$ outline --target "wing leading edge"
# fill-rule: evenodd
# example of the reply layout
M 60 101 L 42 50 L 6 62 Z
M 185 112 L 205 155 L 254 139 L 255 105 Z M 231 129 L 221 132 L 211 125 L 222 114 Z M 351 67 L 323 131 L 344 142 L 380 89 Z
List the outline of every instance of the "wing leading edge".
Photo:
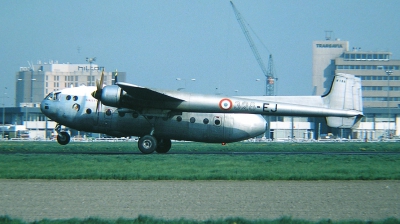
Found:
M 134 85 L 127 83 L 119 82 L 117 83 L 116 83 L 119 87 L 133 98 L 136 99 L 140 100 L 153 101 L 163 101 L 178 102 L 182 102 L 185 100 L 174 97 L 168 95 L 158 91 L 153 90 L 143 87 L 135 85 Z

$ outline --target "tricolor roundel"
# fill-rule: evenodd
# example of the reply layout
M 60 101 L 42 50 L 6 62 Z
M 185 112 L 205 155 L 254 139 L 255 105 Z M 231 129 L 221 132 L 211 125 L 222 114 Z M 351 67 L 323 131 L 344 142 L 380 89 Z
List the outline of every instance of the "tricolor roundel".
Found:
M 223 98 L 219 103 L 219 107 L 223 110 L 229 110 L 231 109 L 233 105 L 231 100 L 227 98 Z

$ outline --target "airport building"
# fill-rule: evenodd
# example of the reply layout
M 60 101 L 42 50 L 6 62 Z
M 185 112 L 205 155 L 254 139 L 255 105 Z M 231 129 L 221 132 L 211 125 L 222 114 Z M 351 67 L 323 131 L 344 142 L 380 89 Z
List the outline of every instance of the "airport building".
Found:
M 100 80 L 100 77 L 104 68 L 95 64 L 60 64 L 56 61 L 51 61 L 47 63 L 42 63 L 40 60 L 37 64 L 33 64 L 29 67 L 20 67 L 20 71 L 16 75 L 16 106 L 24 106 L 26 105 L 37 106 L 48 93 L 70 87 L 83 85 L 90 86 L 96 86 L 96 80 Z M 104 71 L 104 85 L 112 85 L 116 73 L 114 72 Z M 123 82 L 126 78 L 126 72 L 118 72 L 118 79 Z
M 346 73 L 355 75 L 361 78 L 362 82 L 362 96 L 365 116 L 360 124 L 359 128 L 352 130 L 352 136 L 356 138 L 370 139 L 383 138 L 389 138 L 400 135 L 400 60 L 392 60 L 392 52 L 384 51 L 362 51 L 361 48 L 355 47 L 350 50 L 348 41 L 332 40 L 313 41 L 313 84 L 315 95 L 321 95 L 329 91 L 329 87 L 334 75 L 338 73 Z
M 328 93 L 333 79 L 334 75 L 338 73 L 346 73 L 355 75 L 361 78 L 362 82 L 362 96 L 365 116 L 357 129 L 335 129 L 327 127 L 324 119 L 317 118 L 281 117 L 273 118 L 270 125 L 271 131 L 271 138 L 278 139 L 291 138 L 319 139 L 331 135 L 336 137 L 369 140 L 383 139 L 392 138 L 400 135 L 400 60 L 392 60 L 392 52 L 384 51 L 363 51 L 358 47 L 350 48 L 349 41 L 335 40 L 331 40 L 328 36 L 325 40 L 317 41 L 313 41 L 312 45 L 313 59 L 312 57 L 313 66 L 312 75 L 313 95 L 322 95 Z
M 70 87 L 83 85 L 88 86 L 96 86 L 96 80 L 100 80 L 101 75 L 104 67 L 91 62 L 87 64 L 60 64 L 56 61 L 43 62 L 39 61 L 35 64 L 32 64 L 28 67 L 21 67 L 15 76 L 16 86 L 16 90 L 15 107 L 2 108 L 3 110 L 1 114 L 3 124 L 0 127 L 0 135 L 9 138 L 13 138 L 28 137 L 32 139 L 42 139 L 49 137 L 48 133 L 53 131 L 56 124 L 52 121 L 48 121 L 46 117 L 40 112 L 40 103 L 48 93 Z M 116 72 L 104 71 L 104 85 L 110 85 L 114 83 Z M 118 72 L 118 81 L 126 81 L 126 72 Z

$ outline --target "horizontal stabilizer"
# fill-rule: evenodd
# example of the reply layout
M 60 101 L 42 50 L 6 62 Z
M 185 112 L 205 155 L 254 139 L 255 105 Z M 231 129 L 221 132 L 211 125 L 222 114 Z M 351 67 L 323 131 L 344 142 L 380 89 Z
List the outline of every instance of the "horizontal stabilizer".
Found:
M 357 116 L 351 117 L 326 117 L 327 124 L 329 127 L 338 128 L 357 128 L 363 116 L 361 115 Z

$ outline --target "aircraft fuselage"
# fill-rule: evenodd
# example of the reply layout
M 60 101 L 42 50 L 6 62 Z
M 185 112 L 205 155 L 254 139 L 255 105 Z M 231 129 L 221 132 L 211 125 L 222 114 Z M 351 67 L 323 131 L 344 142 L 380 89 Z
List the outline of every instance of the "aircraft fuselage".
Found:
M 89 94 L 95 90 L 93 87 L 76 87 L 49 94 L 41 103 L 41 110 L 45 115 L 59 124 L 74 129 L 88 132 L 103 133 L 108 135 L 120 137 L 125 136 L 144 136 L 151 133 L 158 138 L 163 139 L 169 139 L 216 143 L 223 143 L 239 141 L 258 136 L 265 132 L 266 123 L 264 118 L 260 115 L 250 114 L 201 113 L 191 112 L 183 112 L 177 115 L 166 117 L 159 117 L 142 115 L 133 110 L 120 109 L 102 105 L 97 114 L 96 109 L 96 100 Z

